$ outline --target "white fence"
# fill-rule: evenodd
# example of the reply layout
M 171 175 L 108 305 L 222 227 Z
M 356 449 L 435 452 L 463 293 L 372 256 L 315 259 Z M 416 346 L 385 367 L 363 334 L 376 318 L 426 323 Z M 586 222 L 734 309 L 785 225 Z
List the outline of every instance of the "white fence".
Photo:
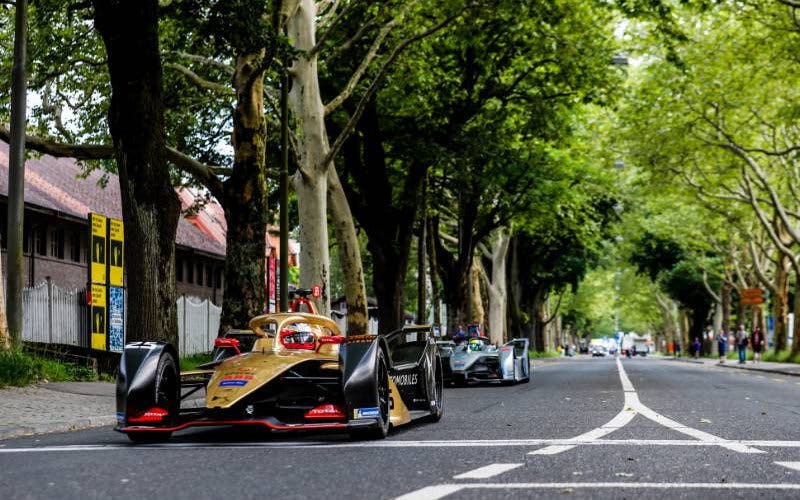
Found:
M 334 311 L 332 317 L 341 332 L 346 335 L 347 331 L 347 318 L 346 314 L 342 314 L 338 312 Z M 367 333 L 375 335 L 378 333 L 378 318 L 369 318 L 368 323 L 368 331 Z
M 213 341 L 217 336 L 220 324 L 221 308 L 213 304 L 208 300 L 194 297 L 182 296 L 177 301 L 178 330 L 179 338 L 179 351 L 183 356 L 209 352 L 213 349 Z
M 23 288 L 23 307 L 24 313 L 23 340 L 29 342 L 83 346 L 88 346 L 88 333 L 86 296 L 84 289 L 64 290 L 48 280 L 34 286 Z M 177 312 L 180 355 L 189 355 L 211 351 L 213 347 L 213 340 L 217 335 L 220 323 L 221 309 L 206 299 L 183 296 L 177 300 Z M 127 324 L 127 313 L 125 317 Z
M 85 290 L 65 290 L 55 285 L 50 281 L 46 281 L 32 287 L 23 288 L 23 341 L 62 344 L 80 346 L 87 329 L 87 310 L 85 294 Z

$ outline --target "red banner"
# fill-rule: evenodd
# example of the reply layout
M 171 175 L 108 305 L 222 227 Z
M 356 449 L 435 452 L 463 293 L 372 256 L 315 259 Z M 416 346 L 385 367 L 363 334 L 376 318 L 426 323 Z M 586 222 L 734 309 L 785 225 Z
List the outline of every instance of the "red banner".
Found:
M 277 312 L 276 300 L 277 298 L 276 287 L 277 279 L 277 267 L 276 263 L 277 259 L 273 257 L 268 257 L 268 312 L 272 313 Z

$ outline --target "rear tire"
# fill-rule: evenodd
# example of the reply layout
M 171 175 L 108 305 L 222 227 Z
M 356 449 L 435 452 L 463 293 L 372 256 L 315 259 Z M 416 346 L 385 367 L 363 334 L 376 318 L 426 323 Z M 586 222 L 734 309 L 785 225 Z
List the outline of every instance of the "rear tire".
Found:
M 529 383 L 531 375 L 530 370 L 530 361 L 528 357 L 524 358 L 524 362 L 526 366 L 526 370 L 525 371 L 526 375 L 521 381 L 521 383 Z
M 383 350 L 379 348 L 377 351 L 376 368 L 375 373 L 376 381 L 376 398 L 380 412 L 379 422 L 379 426 L 365 429 L 352 429 L 350 432 L 350 438 L 358 440 L 375 440 L 384 439 L 388 434 L 390 426 L 390 411 L 389 404 L 390 392 L 388 378 L 388 367 Z
M 441 358 L 437 356 L 436 358 L 433 376 L 433 388 L 432 392 L 428 394 L 429 401 L 432 401 L 431 408 L 431 413 L 429 419 L 432 422 L 437 422 L 441 420 L 444 411 L 443 398 L 443 385 L 444 387 L 442 364 Z

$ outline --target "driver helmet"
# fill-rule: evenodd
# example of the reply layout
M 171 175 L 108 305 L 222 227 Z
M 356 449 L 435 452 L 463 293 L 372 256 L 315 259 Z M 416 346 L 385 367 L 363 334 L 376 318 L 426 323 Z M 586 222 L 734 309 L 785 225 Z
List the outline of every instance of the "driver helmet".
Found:
M 470 351 L 480 351 L 483 345 L 483 341 L 481 339 L 473 338 L 474 339 L 470 339 L 468 346 Z

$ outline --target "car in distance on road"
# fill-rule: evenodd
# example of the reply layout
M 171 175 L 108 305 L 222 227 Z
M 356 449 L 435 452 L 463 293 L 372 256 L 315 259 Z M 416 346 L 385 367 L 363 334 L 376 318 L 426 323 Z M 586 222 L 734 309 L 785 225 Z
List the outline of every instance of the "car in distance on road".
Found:
M 591 346 L 590 350 L 590 354 L 594 357 L 603 357 L 607 355 L 608 351 L 606 347 L 602 345 L 596 344 Z
M 455 347 L 450 357 L 450 365 L 452 376 L 452 382 L 458 385 L 465 385 L 471 381 L 500 381 L 507 384 L 514 384 L 518 382 L 527 383 L 530 379 L 529 339 L 514 339 L 500 347 L 491 344 L 487 337 L 474 337 Z
M 215 339 L 215 359 L 191 372 L 180 373 L 176 349 L 172 345 L 160 342 L 138 342 L 125 345 L 117 380 L 117 430 L 126 434 L 135 443 L 164 441 L 175 431 L 196 426 L 251 426 L 280 431 L 311 430 L 347 431 L 355 438 L 384 438 L 391 426 L 400 426 L 422 416 L 438 421 L 443 413 L 443 385 L 441 361 L 430 326 L 412 326 L 384 335 L 342 336 L 334 321 L 327 317 L 305 313 L 279 313 L 259 316 L 250 321 L 252 348 L 244 353 L 239 348 L 242 335 Z M 204 404 L 197 407 L 182 403 L 190 394 L 205 390 Z
M 452 382 L 452 370 L 450 362 L 450 359 L 457 345 L 453 340 L 438 340 L 436 343 L 441 359 L 443 371 L 443 379 L 446 384 Z

